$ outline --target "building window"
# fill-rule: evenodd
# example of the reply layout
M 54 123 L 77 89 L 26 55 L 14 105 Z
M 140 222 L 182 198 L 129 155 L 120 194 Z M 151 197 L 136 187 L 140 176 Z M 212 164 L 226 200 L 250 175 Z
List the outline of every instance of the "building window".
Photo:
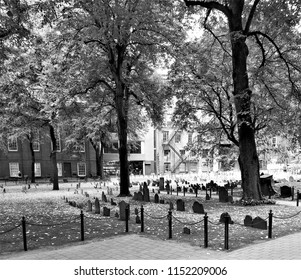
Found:
M 18 147 L 17 138 L 15 137 L 9 137 L 8 140 L 8 151 L 18 151 Z
M 114 142 L 113 141 L 112 146 L 108 147 L 104 147 L 104 153 L 118 153 L 118 142 Z
M 181 141 L 181 132 L 176 132 L 175 137 L 175 143 L 180 143 Z
M 62 163 L 57 163 L 58 175 L 58 176 L 62 176 L 63 172 L 62 171 Z
M 169 131 L 163 131 L 163 141 L 164 143 L 168 142 L 169 138 Z
M 180 155 L 183 156 L 185 155 L 185 150 L 180 150 Z
M 38 152 L 40 151 L 40 142 L 38 140 L 34 140 L 32 143 L 33 147 L 33 151 Z
M 78 175 L 79 177 L 83 177 L 86 176 L 86 163 L 77 163 L 77 169 Z
M 141 146 L 141 141 L 137 141 L 132 143 L 129 145 L 129 152 L 132 154 L 140 154 L 142 153 Z
M 9 167 L 10 177 L 19 177 L 19 163 L 17 162 L 11 162 L 13 163 L 9 163 Z
M 164 163 L 164 171 L 167 172 L 171 171 L 171 167 L 170 163 Z
M 41 164 L 36 162 L 34 166 L 35 166 L 35 177 L 41 177 Z
M 164 150 L 164 161 L 166 162 L 170 161 L 170 150 Z

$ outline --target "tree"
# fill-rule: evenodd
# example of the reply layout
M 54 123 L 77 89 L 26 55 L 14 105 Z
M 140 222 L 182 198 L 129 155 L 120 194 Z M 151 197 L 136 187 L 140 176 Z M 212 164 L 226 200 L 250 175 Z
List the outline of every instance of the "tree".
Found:
M 129 112 L 134 101 L 144 107 L 149 114 L 158 117 L 164 106 L 163 86 L 153 87 L 156 79 L 150 79 L 157 63 L 157 54 L 166 53 L 171 46 L 171 42 L 176 41 L 179 29 L 176 23 L 177 20 L 172 1 L 152 1 L 138 0 L 124 1 L 102 0 L 100 1 L 76 1 L 71 5 L 66 5 L 61 11 L 64 19 L 57 26 L 62 38 L 66 43 L 63 48 L 68 48 L 68 54 L 72 55 L 79 50 L 85 50 L 95 55 L 98 66 L 92 61 L 86 61 L 89 69 L 93 63 L 95 72 L 88 71 L 88 80 L 85 84 L 77 83 L 81 87 L 80 94 L 87 94 L 97 87 L 100 92 L 106 90 L 110 95 L 117 118 L 117 123 L 119 143 L 120 179 L 120 196 L 130 196 L 129 187 L 128 145 L 129 117 Z M 73 92 L 79 91 L 77 86 Z
M 252 1 L 234 0 L 224 1 L 189 1 L 183 0 L 188 7 L 194 6 L 198 6 L 207 10 L 204 23 L 208 27 L 207 23 L 211 20 L 216 19 L 216 12 L 222 15 L 227 21 L 227 26 L 230 50 L 230 54 L 232 61 L 232 70 L 233 96 L 235 108 L 237 125 L 239 150 L 239 161 L 241 172 L 243 195 L 243 199 L 249 199 L 262 200 L 259 178 L 259 161 L 256 146 L 254 121 L 251 112 L 251 101 L 253 94 L 250 83 L 250 70 L 247 63 L 250 54 L 253 54 L 253 49 L 249 49 L 248 41 L 254 39 L 262 56 L 262 62 L 258 69 L 257 73 L 261 70 L 267 60 L 275 59 L 276 63 L 286 70 L 286 76 L 290 84 L 290 94 L 295 96 L 299 94 L 299 90 L 298 86 L 294 80 L 295 76 L 294 74 L 300 70 L 296 64 L 289 62 L 289 54 L 285 49 L 278 46 L 277 41 L 278 37 L 287 39 L 289 38 L 293 39 L 293 34 L 296 34 L 294 27 L 299 21 L 299 1 L 262 1 L 258 0 Z M 222 50 L 226 51 L 223 44 L 211 29 L 207 28 L 212 35 L 221 43 Z M 272 46 L 274 50 L 272 54 L 266 52 L 266 46 Z M 269 36 L 265 31 L 273 30 Z M 281 27 L 281 35 L 278 33 L 279 29 L 279 23 Z M 267 16 L 272 12 L 272 17 Z M 278 22 L 278 27 L 273 26 Z

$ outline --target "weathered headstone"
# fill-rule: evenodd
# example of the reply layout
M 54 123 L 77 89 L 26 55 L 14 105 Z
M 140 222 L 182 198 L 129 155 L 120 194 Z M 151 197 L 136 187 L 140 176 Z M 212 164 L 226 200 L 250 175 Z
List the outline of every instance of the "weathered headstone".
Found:
M 257 217 L 253 219 L 252 223 L 252 227 L 260 229 L 262 229 L 266 230 L 267 228 L 267 221 L 259 217 Z
M 177 206 L 177 211 L 185 211 L 185 204 L 183 200 L 182 199 L 178 199 L 176 202 Z
M 137 224 L 141 224 L 141 220 L 139 216 L 140 215 L 136 215 L 136 222 Z
M 138 193 L 136 192 L 134 192 L 133 200 L 138 200 Z
M 225 223 L 226 217 L 227 215 L 229 218 L 229 224 L 233 224 L 234 223 L 231 218 L 229 214 L 226 212 L 225 212 L 221 214 L 219 222 L 221 223 Z
M 189 228 L 185 227 L 183 229 L 183 233 L 186 234 L 191 234 L 191 232 Z
M 204 209 L 203 204 L 202 204 L 197 201 L 196 200 L 193 204 L 192 208 L 194 213 L 202 214 L 206 214 L 205 213 Z
M 290 197 L 292 194 L 292 188 L 287 186 L 284 186 L 280 187 L 280 196 L 284 198 Z
M 143 196 L 142 192 L 139 191 L 137 194 L 137 200 L 139 201 L 143 201 Z
M 228 202 L 228 192 L 225 187 L 220 187 L 219 190 L 219 202 Z
M 130 205 L 124 201 L 120 201 L 122 202 L 119 202 L 119 206 L 120 220 L 124 220 L 125 222 L 126 218 L 126 207 L 128 207 L 129 211 L 129 215 L 128 219 L 130 216 Z
M 96 198 L 94 203 L 95 205 L 95 214 L 100 214 L 100 205 L 99 200 L 100 199 Z
M 164 199 L 160 199 L 159 203 L 161 204 L 165 204 L 165 203 Z
M 159 203 L 159 195 L 156 193 L 154 196 L 154 201 L 155 203 Z
M 113 201 L 113 198 L 111 198 L 111 205 L 113 206 L 117 205 L 117 203 Z
M 250 227 L 252 227 L 252 223 L 253 221 L 252 216 L 248 215 L 246 215 L 244 221 L 244 225 Z
M 87 203 L 88 207 L 88 212 L 91 212 L 92 210 L 92 203 L 89 199 Z
M 139 211 L 138 208 L 135 208 L 134 213 L 135 211 L 135 215 L 138 215 Z
M 173 202 L 169 202 L 169 208 L 170 210 L 174 210 L 174 206 Z
M 162 190 L 164 190 L 164 177 L 160 177 L 159 185 L 159 189 Z
M 290 176 L 289 178 L 289 182 L 294 182 L 294 180 L 293 176 Z
M 103 216 L 109 217 L 110 215 L 110 208 L 104 207 L 103 208 Z
M 228 202 L 233 203 L 234 202 L 233 197 L 234 196 L 230 195 L 228 197 Z
M 150 202 L 150 198 L 149 191 L 148 187 L 146 183 L 144 183 L 143 190 L 143 200 L 146 202 Z

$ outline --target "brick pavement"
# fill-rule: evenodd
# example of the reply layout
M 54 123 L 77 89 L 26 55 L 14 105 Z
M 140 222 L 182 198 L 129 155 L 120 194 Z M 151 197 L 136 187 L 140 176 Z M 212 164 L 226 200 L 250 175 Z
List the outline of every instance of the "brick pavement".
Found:
M 179 243 L 172 240 L 165 241 L 153 238 L 146 237 L 135 234 L 131 234 L 118 236 L 99 241 L 91 241 L 56 249 L 54 248 L 47 248 L 30 251 L 4 255 L 0 255 L 0 259 L 5 260 L 114 260 L 167 260 L 171 259 L 178 260 L 301 260 L 301 232 L 282 237 L 266 241 L 262 241 L 234 251 L 215 251 L 184 243 Z

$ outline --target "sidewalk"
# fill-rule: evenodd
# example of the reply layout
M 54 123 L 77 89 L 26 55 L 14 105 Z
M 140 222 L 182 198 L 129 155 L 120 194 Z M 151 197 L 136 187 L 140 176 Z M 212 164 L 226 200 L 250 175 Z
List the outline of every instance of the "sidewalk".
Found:
M 133 234 L 118 236 L 99 241 L 85 242 L 81 244 L 65 246 L 59 249 L 47 248 L 30 251 L 4 255 L 0 255 L 0 260 L 95 260 L 167 260 L 171 259 L 186 260 L 263 260 L 301 260 L 301 232 L 282 237 L 262 242 L 232 251 L 215 251 L 170 240 L 165 241 L 153 238 L 143 237 L 139 235 Z

